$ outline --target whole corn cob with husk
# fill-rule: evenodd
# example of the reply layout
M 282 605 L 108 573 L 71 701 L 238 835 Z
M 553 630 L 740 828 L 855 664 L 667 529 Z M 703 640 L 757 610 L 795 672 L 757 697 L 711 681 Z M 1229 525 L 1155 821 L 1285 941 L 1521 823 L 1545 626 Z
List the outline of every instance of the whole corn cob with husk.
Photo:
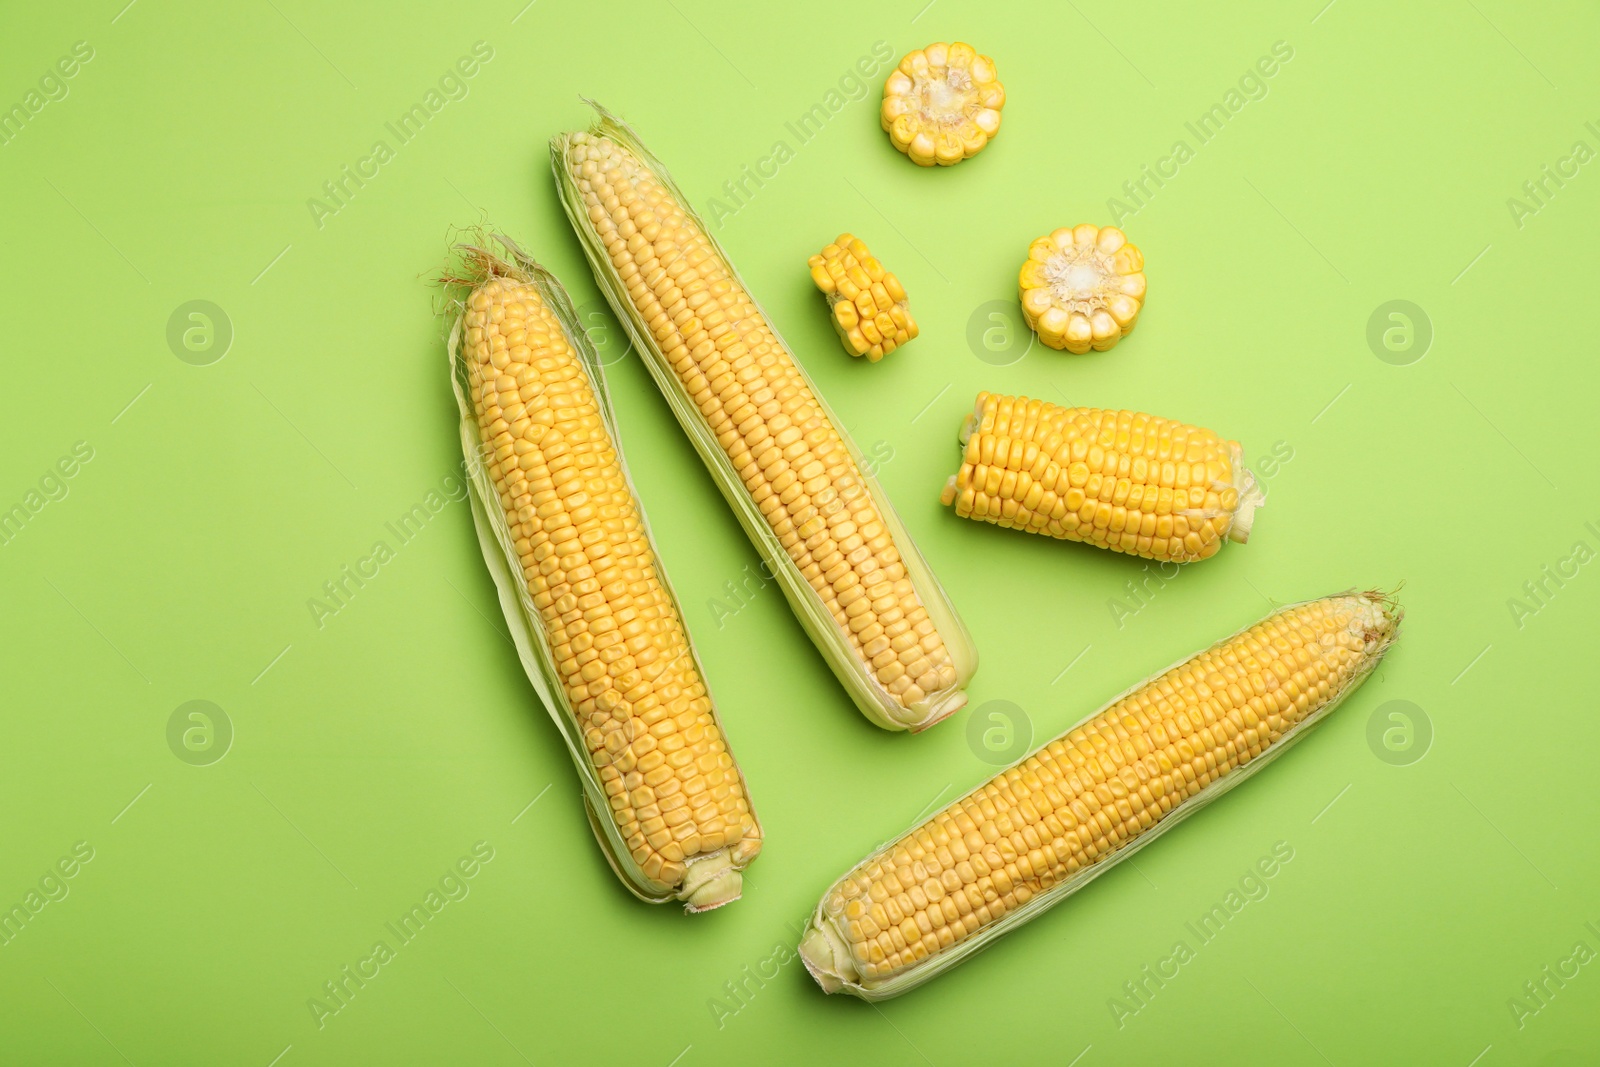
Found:
M 741 775 L 730 752 L 618 447 L 613 416 L 593 352 L 559 283 L 502 238 L 511 262 L 478 247 L 462 246 L 463 276 L 454 278 L 459 313 L 449 336 L 452 377 L 461 412 L 461 434 L 474 488 L 473 511 L 483 550 L 527 673 L 566 740 L 582 779 L 590 822 L 614 869 L 631 891 L 650 902 L 683 901 L 690 912 L 707 910 L 738 899 L 742 870 L 760 851 L 762 836 Z
M 1162 561 L 1188 562 L 1209 558 L 1225 540 L 1248 541 L 1255 511 L 1265 499 L 1252 473 L 1243 466 L 1242 447 L 1208 430 L 1136 412 L 1060 406 L 1039 400 L 980 392 L 962 427 L 963 463 L 944 488 L 940 500 L 961 516 Z
M 552 160 L 565 208 L 605 292 L 677 416 L 813 639 L 864 714 L 884 728 L 921 730 L 965 704 L 964 688 L 977 664 L 970 637 L 875 481 L 862 469 L 858 453 L 726 258 L 660 164 L 624 125 L 602 110 L 593 130 L 562 135 L 552 141 Z
M 942 972 L 1062 900 L 1279 754 L 1355 689 L 1374 668 L 1396 636 L 1402 612 L 1391 596 L 1347 593 L 1288 607 L 1142 684 L 863 861 L 825 892 L 799 946 L 800 956 L 823 989 L 875 1000 L 897 996 Z
M 853 356 L 865 356 L 874 363 L 918 335 L 919 329 L 909 312 L 907 295 L 896 276 L 884 268 L 861 239 L 845 232 L 808 261 L 814 283 L 827 297 L 831 320 L 845 347 Z

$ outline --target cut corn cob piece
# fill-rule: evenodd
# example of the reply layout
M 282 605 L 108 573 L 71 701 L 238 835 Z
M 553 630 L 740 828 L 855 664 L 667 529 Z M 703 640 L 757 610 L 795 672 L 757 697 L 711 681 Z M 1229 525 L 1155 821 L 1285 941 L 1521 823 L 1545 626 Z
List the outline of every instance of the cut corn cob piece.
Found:
M 633 893 L 654 903 L 680 899 L 691 913 L 717 907 L 740 896 L 742 870 L 759 852 L 763 835 L 730 751 L 619 450 L 613 416 L 593 352 L 559 283 L 502 238 L 514 264 L 479 248 L 462 246 L 466 277 L 453 280 L 464 292 L 450 336 L 450 354 L 480 541 L 529 678 L 564 736 L 582 779 L 590 822 L 616 872 Z
M 553 164 L 566 209 L 601 285 L 675 413 L 807 630 L 862 712 L 883 728 L 921 730 L 965 705 L 965 686 L 977 664 L 971 639 L 877 484 L 794 357 L 661 165 L 625 126 L 602 110 L 594 129 L 553 139 Z
M 920 166 L 949 166 L 978 154 L 997 134 L 1006 97 L 992 58 L 978 54 L 968 43 L 935 43 L 907 54 L 885 82 L 880 118 L 895 147 Z
M 825 893 L 799 945 L 800 956 L 823 989 L 875 1000 L 896 996 L 932 978 L 1074 892 L 1276 757 L 1361 683 L 1395 638 L 1402 612 L 1390 596 L 1350 593 L 1288 607 L 1154 677 L 861 862 Z
M 1018 278 L 1023 316 L 1045 345 L 1077 354 L 1108 350 L 1134 329 L 1146 295 L 1143 255 L 1119 228 L 1081 224 L 1071 229 L 1063 228 L 1034 241 Z
M 845 233 L 808 260 L 813 281 L 827 297 L 831 320 L 847 351 L 875 362 L 918 335 L 919 331 L 909 312 L 906 293 L 895 275 L 885 270 L 860 239 Z
M 1266 500 L 1252 472 L 1243 466 L 1242 447 L 1211 431 L 1136 412 L 1058 406 L 1044 401 L 981 392 L 962 428 L 963 460 L 958 472 L 949 478 L 940 499 L 960 516 L 1163 561 L 1190 562 L 1210 557 L 1225 540 L 1248 541 L 1255 510 Z

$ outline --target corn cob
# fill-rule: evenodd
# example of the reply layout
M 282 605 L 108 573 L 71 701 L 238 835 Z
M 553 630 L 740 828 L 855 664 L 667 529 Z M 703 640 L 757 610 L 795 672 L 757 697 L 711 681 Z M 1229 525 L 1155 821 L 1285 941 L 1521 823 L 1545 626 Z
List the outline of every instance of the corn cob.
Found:
M 1046 346 L 1079 354 L 1108 350 L 1134 329 L 1146 295 L 1143 255 L 1119 228 L 1080 224 L 1072 229 L 1062 228 L 1034 241 L 1019 275 L 1019 294 L 1025 319 Z
M 854 356 L 864 356 L 873 363 L 918 335 L 919 330 L 909 311 L 906 293 L 895 275 L 885 270 L 860 239 L 845 232 L 809 260 L 813 281 L 827 297 L 832 322 L 846 348 Z
M 663 168 L 624 126 L 603 112 L 594 130 L 555 137 L 551 155 L 564 204 L 599 281 L 685 429 L 810 634 L 863 713 L 887 730 L 923 729 L 965 705 L 964 688 L 977 664 L 970 637 L 890 506 L 803 371 Z
M 978 154 L 997 134 L 1006 97 L 991 58 L 980 55 L 967 43 L 936 43 L 907 54 L 886 80 L 880 114 L 881 123 L 895 147 L 920 166 L 949 166 Z
M 963 461 L 942 492 L 940 501 L 961 516 L 1162 561 L 1191 562 L 1212 556 L 1225 540 L 1248 541 L 1255 511 L 1265 500 L 1252 473 L 1243 466 L 1241 446 L 1207 430 L 1135 412 L 1062 407 L 1042 401 L 980 392 L 962 427 Z
M 501 238 L 517 263 L 508 263 L 480 248 L 463 248 L 468 277 L 455 280 L 466 292 L 450 338 L 453 378 L 462 416 L 462 436 L 475 490 L 474 509 L 482 543 L 528 673 L 565 737 L 583 779 L 591 823 L 615 870 L 634 893 L 651 902 L 681 899 L 689 912 L 709 910 L 739 897 L 742 870 L 761 849 L 761 832 L 718 720 L 618 448 L 611 410 L 597 372 L 598 364 L 558 282 Z
M 825 893 L 800 943 L 800 956 L 822 988 L 874 1000 L 897 996 L 956 964 L 1004 932 L 1039 915 L 1268 762 L 1324 716 L 1368 675 L 1394 639 L 1402 613 L 1391 597 L 1367 593 L 1339 595 L 1289 607 L 1149 680 L 863 861 Z

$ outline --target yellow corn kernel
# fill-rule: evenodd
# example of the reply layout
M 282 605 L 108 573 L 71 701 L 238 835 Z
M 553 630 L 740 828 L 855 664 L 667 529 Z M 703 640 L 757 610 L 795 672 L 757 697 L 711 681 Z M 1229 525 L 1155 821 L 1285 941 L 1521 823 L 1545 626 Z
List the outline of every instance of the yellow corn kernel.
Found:
M 888 730 L 922 730 L 965 705 L 965 686 L 977 664 L 970 637 L 909 537 L 801 368 L 671 180 L 626 127 L 605 114 L 594 131 L 565 134 L 551 143 L 566 210 L 613 308 L 635 327 L 640 353 L 775 576 L 780 576 L 795 612 L 863 713 Z M 881 331 L 870 310 L 855 301 L 839 303 L 865 339 Z M 884 643 L 906 633 L 916 634 L 917 655 L 884 656 Z M 852 282 L 866 297 L 872 283 L 870 256 Z
M 895 147 L 920 166 L 949 166 L 978 154 L 998 132 L 1006 95 L 991 58 L 979 54 L 968 44 L 936 43 L 907 54 L 885 82 L 880 116 L 883 129 L 888 132 Z
M 1025 319 L 1046 346 L 1079 354 L 1108 350 L 1134 329 L 1145 298 L 1146 288 L 1142 254 L 1120 229 L 1081 224 L 1073 228 L 1062 228 L 1033 242 L 1019 276 L 1020 299 Z
M 1136 412 L 1062 407 L 1044 401 L 981 392 L 961 431 L 963 462 L 941 492 L 941 502 L 961 516 L 1161 561 L 1191 562 L 1211 557 L 1225 540 L 1247 542 L 1256 510 L 1266 499 L 1252 472 L 1243 466 L 1242 446 L 1211 431 Z
M 739 897 L 742 870 L 761 849 L 761 831 L 731 756 L 613 436 L 609 409 L 594 385 L 572 326 L 571 309 L 557 283 L 529 261 L 506 262 L 480 248 L 466 248 L 467 287 L 452 342 L 465 427 L 483 462 L 474 484 L 497 537 L 484 539 L 486 555 L 493 540 L 528 615 L 530 637 L 542 643 L 549 676 L 535 681 L 560 717 L 585 780 L 592 818 L 608 823 L 602 841 L 633 892 L 653 901 L 682 899 L 690 911 L 708 910 Z M 565 322 L 551 304 L 554 299 L 567 311 Z
M 1333 596 L 1286 608 L 1151 679 L 864 860 L 824 894 L 798 949 L 809 971 L 826 992 L 844 991 L 871 1001 L 899 995 L 954 965 L 993 939 L 1059 902 L 1263 764 L 1327 714 L 1371 672 L 1395 637 L 1403 613 L 1391 597 L 1368 593 Z
M 809 260 L 812 280 L 827 297 L 831 320 L 847 351 L 875 362 L 918 335 L 919 330 L 909 311 L 906 293 L 895 275 L 885 270 L 860 239 L 845 232 Z

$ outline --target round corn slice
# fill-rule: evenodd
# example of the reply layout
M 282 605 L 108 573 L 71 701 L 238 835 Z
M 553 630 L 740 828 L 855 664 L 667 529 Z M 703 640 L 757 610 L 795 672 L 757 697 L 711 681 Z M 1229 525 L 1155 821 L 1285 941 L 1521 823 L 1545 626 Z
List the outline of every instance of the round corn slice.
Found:
M 1135 326 L 1146 295 L 1143 255 L 1119 228 L 1081 224 L 1072 228 L 1062 228 L 1034 241 L 1018 278 L 1023 316 L 1045 345 L 1077 354 L 1110 349 Z
M 895 275 L 885 270 L 860 239 L 845 232 L 809 260 L 812 279 L 827 298 L 833 324 L 848 352 L 875 362 L 918 335 L 919 329 L 909 312 L 906 293 Z
M 952 165 L 977 154 L 998 132 L 1006 94 L 991 57 L 980 55 L 969 44 L 940 42 L 907 54 L 885 82 L 880 121 L 896 148 L 920 166 Z

